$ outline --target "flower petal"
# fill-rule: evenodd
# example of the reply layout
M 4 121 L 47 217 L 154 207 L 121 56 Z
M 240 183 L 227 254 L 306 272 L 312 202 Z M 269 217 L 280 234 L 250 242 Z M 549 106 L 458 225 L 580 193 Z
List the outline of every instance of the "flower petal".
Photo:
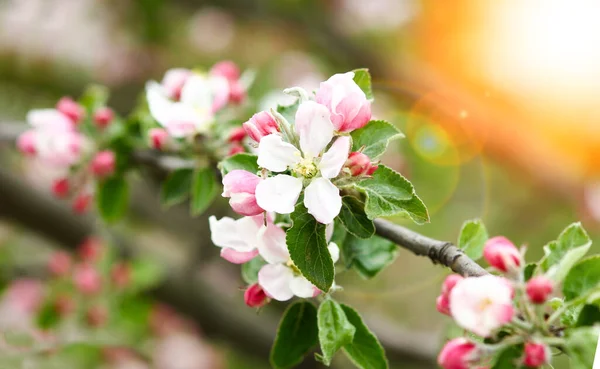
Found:
M 303 186 L 301 179 L 287 175 L 279 175 L 266 179 L 262 181 L 257 185 L 255 194 L 258 205 L 264 210 L 282 214 L 288 214 L 293 212 Z
M 258 250 L 261 256 L 270 264 L 287 262 L 290 258 L 286 242 L 286 235 L 284 230 L 274 224 L 270 221 L 268 221 L 266 226 L 263 225 L 258 233 Z
M 228 103 L 230 94 L 230 85 L 228 81 L 225 77 L 212 75 L 209 79 L 209 82 L 212 93 L 212 104 L 211 108 L 213 112 L 216 112 L 224 107 Z
M 35 109 L 28 112 L 26 119 L 30 125 L 38 129 L 58 131 L 72 131 L 74 127 L 72 121 L 67 116 L 55 109 Z
M 315 288 L 305 277 L 301 276 L 295 276 L 290 282 L 289 286 L 294 295 L 303 298 L 312 298 L 315 293 Z
M 220 254 L 222 258 L 234 264 L 242 264 L 247 262 L 251 260 L 259 254 L 258 250 L 255 250 L 247 252 L 240 252 L 230 248 L 222 248 Z
M 290 166 L 294 165 L 302 159 L 300 151 L 295 147 L 289 143 L 283 141 L 281 136 L 277 134 L 272 134 L 261 138 L 258 149 L 258 165 L 271 171 L 276 172 L 283 172 Z
M 290 288 L 290 284 L 294 277 L 293 270 L 282 264 L 267 264 L 261 268 L 258 274 L 258 281 L 260 285 L 271 298 L 280 301 L 286 301 L 292 298 L 294 294 Z
M 229 248 L 239 252 L 249 252 L 255 250 L 257 245 L 257 232 L 259 231 L 260 223 L 257 224 L 256 218 L 262 218 L 261 216 L 253 217 L 245 217 L 237 220 L 227 217 L 218 220 L 213 215 L 209 219 L 209 225 L 211 232 L 211 240 L 217 247 Z
M 324 106 L 312 101 L 306 101 L 301 104 L 296 112 L 295 121 L 295 129 L 300 138 L 300 146 L 305 158 L 317 157 L 325 148 L 330 142 L 333 137 L 334 128 L 330 118 L 330 111 Z
M 325 224 L 331 223 L 341 210 L 342 203 L 338 188 L 326 178 L 316 178 L 309 184 L 305 190 L 304 199 L 304 204 L 308 210 L 309 213 L 313 215 L 318 222 Z
M 172 117 L 172 108 L 173 102 L 169 100 L 165 94 L 161 85 L 154 81 L 149 81 L 146 85 L 146 97 L 151 116 L 161 125 L 166 127 Z
M 181 103 L 191 106 L 195 109 L 204 112 L 208 112 L 212 111 L 212 101 L 213 103 L 211 84 L 208 77 L 194 72 L 186 81 L 181 92 Z
M 330 242 L 328 246 L 328 251 L 329 251 L 333 261 L 333 263 L 335 263 L 339 260 L 340 250 L 337 244 L 333 242 Z
M 323 156 L 319 164 L 319 168 L 322 176 L 326 178 L 333 178 L 337 176 L 348 158 L 350 147 L 350 137 L 346 136 L 342 136 L 337 139 Z

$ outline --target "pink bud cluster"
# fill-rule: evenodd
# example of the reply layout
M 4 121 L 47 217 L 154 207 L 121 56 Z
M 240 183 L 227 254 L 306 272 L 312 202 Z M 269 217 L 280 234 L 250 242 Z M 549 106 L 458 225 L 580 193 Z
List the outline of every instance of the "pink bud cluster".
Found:
M 513 243 L 505 237 L 500 236 L 489 239 L 484 246 L 483 256 L 493 269 L 501 272 L 503 276 L 462 277 L 458 275 L 449 275 L 443 283 L 441 294 L 436 301 L 436 307 L 439 312 L 452 317 L 459 326 L 479 336 L 486 338 L 493 337 L 502 328 L 512 323 L 516 319 L 525 323 L 522 319 L 526 314 L 519 313 L 517 309 L 527 309 L 526 304 L 541 305 L 548 301 L 554 291 L 554 283 L 545 275 L 537 275 L 524 282 L 524 261 L 521 253 Z M 445 369 L 463 369 L 482 368 L 477 364 L 485 363 L 491 354 L 488 347 L 464 338 L 458 338 L 448 342 L 442 350 L 438 358 L 439 365 Z M 532 340 L 528 331 L 520 333 L 517 329 L 517 335 L 522 334 L 522 338 L 525 343 L 521 364 L 533 368 L 538 368 L 550 362 L 550 349 L 546 344 Z

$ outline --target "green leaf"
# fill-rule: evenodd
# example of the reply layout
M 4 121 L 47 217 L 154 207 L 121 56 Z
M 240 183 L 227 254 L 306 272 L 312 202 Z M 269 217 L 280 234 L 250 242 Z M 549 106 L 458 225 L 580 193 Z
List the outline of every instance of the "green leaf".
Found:
M 561 324 L 569 327 L 574 326 L 575 326 L 578 320 L 580 314 L 584 306 L 580 304 L 576 304 L 578 305 L 568 306 L 565 310 L 562 314 L 561 313 L 560 320 Z
M 213 169 L 207 167 L 195 171 L 192 181 L 191 190 L 191 213 L 193 217 L 203 213 L 213 201 L 218 192 L 218 184 Z
M 393 243 L 381 237 L 375 236 L 369 239 L 360 239 L 348 234 L 343 243 L 339 245 L 341 249 L 344 261 L 347 268 L 353 268 L 364 278 L 369 279 L 374 277 L 382 270 L 393 262 L 398 254 L 398 247 Z
M 325 225 L 316 221 L 314 217 L 310 214 L 302 203 L 296 206 L 295 211 L 291 214 L 291 218 L 293 225 L 286 233 L 286 240 L 291 258 L 295 265 L 306 278 L 319 289 L 325 292 L 329 291 L 334 279 L 334 266 L 333 261 L 329 252 L 325 234 Z
M 376 337 L 367 327 L 358 313 L 352 308 L 343 304 L 341 306 L 348 320 L 356 329 L 352 343 L 346 345 L 342 348 L 346 354 L 355 365 L 361 369 L 388 369 L 388 364 L 384 350 Z
M 129 288 L 130 291 L 143 291 L 148 290 L 158 285 L 163 279 L 165 270 L 164 270 L 162 265 L 152 259 L 144 258 L 139 258 L 131 262 L 131 280 Z
M 106 222 L 111 223 L 120 220 L 127 210 L 129 202 L 129 193 L 128 184 L 122 176 L 110 178 L 98 183 L 97 193 L 96 198 L 97 206 L 102 217 Z
M 577 327 L 586 326 L 592 326 L 600 322 L 600 309 L 597 305 L 585 304 L 582 308 L 577 318 L 576 325 Z
M 338 303 L 331 299 L 326 299 L 320 306 L 318 310 L 318 319 L 319 339 L 321 350 L 323 354 L 322 358 L 325 365 L 329 366 L 334 355 L 342 346 L 352 343 L 356 329 L 348 320 L 342 308 Z
M 572 300 L 585 294 L 598 287 L 600 283 L 600 255 L 596 255 L 584 259 L 579 262 L 570 270 L 565 279 L 563 285 L 563 293 L 567 301 Z
M 185 168 L 187 169 L 179 169 L 171 172 L 163 184 L 162 187 L 160 196 L 162 205 L 165 207 L 169 207 L 182 202 L 186 200 L 190 193 L 191 186 L 194 170 Z
M 295 116 L 298 108 L 300 104 L 299 100 L 294 103 L 295 104 L 287 105 L 278 105 L 276 111 L 280 114 L 289 122 L 295 122 Z
M 474 260 L 480 259 L 483 255 L 484 246 L 488 238 L 488 233 L 484 225 L 481 220 L 477 219 L 475 220 L 469 220 L 463 224 L 458 240 L 458 247 L 464 251 L 467 256 Z
M 366 195 L 365 212 L 370 219 L 387 216 L 393 216 L 403 214 L 407 214 L 417 223 L 429 222 L 429 218 L 426 207 L 415 193 L 412 185 L 408 180 L 398 173 L 384 165 L 380 165 L 371 178 L 362 181 L 354 185 L 359 189 L 364 191 Z
M 270 355 L 270 360 L 273 367 L 277 369 L 291 368 L 301 363 L 304 357 L 318 342 L 317 309 L 309 301 L 298 301 L 288 307 L 281 320 L 273 346 Z
M 509 347 L 500 352 L 500 354 L 495 358 L 494 363 L 491 369 L 513 369 L 518 367 L 517 364 L 521 358 L 523 354 L 523 346 L 521 345 Z
M 241 267 L 241 271 L 242 279 L 249 285 L 253 284 L 258 282 L 258 271 L 267 263 L 260 257 L 256 257 L 248 262 L 244 263 Z
M 91 113 L 98 108 L 106 106 L 107 104 L 110 93 L 108 88 L 102 85 L 92 84 L 87 87 L 79 99 L 79 103 L 87 109 Z
M 574 223 L 569 226 L 559 235 L 557 240 L 551 242 L 544 247 L 545 256 L 541 264 L 542 270 L 546 271 L 554 265 L 558 264 L 568 251 L 574 248 L 590 245 L 591 241 L 585 230 L 582 227 L 580 223 Z
M 530 280 L 533 276 L 538 265 L 535 263 L 530 263 L 526 265 L 524 272 L 524 277 L 525 281 L 526 281 Z
M 233 170 L 244 170 L 248 171 L 252 173 L 256 173 L 259 171 L 259 167 L 257 163 L 257 156 L 252 154 L 244 153 L 240 153 L 229 157 L 225 159 L 219 163 L 219 167 L 224 175 L 228 173 Z
M 353 70 L 354 74 L 354 81 L 360 88 L 365 94 L 367 99 L 371 101 L 374 99 L 371 82 L 371 77 L 369 71 L 365 67 L 361 69 L 357 69 Z
M 399 138 L 403 138 L 404 136 L 396 127 L 386 121 L 378 120 L 373 120 L 363 127 L 352 132 L 351 135 L 353 144 L 352 151 L 357 151 L 364 147 L 362 152 L 372 160 L 375 160 L 385 152 L 390 141 Z
M 581 246 L 567 251 L 560 261 L 548 271 L 547 276 L 553 280 L 556 284 L 561 283 L 570 271 L 578 261 L 585 256 L 589 250 L 591 246 L 591 242 L 586 245 Z
M 592 368 L 596 351 L 600 331 L 600 327 L 585 327 L 576 329 L 569 330 L 566 339 L 566 348 L 569 356 L 572 369 L 588 369 Z
M 351 196 L 344 196 L 342 199 L 342 207 L 339 215 L 339 219 L 349 233 L 357 237 L 367 239 L 374 235 L 375 231 L 375 227 L 373 221 L 368 218 L 364 210 L 364 203 L 358 198 Z

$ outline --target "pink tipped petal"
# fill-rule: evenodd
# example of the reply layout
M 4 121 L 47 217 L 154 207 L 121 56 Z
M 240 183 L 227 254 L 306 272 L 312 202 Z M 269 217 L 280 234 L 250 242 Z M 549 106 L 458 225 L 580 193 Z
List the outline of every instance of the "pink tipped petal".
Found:
M 239 252 L 249 252 L 256 249 L 257 242 L 256 235 L 259 229 L 260 225 L 255 222 L 254 217 L 247 217 L 237 220 L 227 217 L 218 220 L 213 215 L 209 219 L 209 225 L 211 232 L 211 239 L 214 244 L 219 247 L 232 249 Z
M 289 166 L 293 166 L 301 160 L 301 155 L 297 148 L 290 144 L 283 141 L 280 135 L 276 134 L 272 134 L 261 138 L 258 149 L 258 159 L 257 161 L 259 166 L 274 172 L 284 172 Z
M 346 136 L 338 138 L 323 156 L 319 164 L 320 171 L 322 176 L 329 179 L 334 178 L 338 175 L 342 168 L 348 158 L 350 147 L 350 138 Z
M 297 178 L 287 175 L 279 175 L 266 179 L 262 181 L 257 185 L 255 194 L 258 205 L 264 210 L 282 214 L 288 214 L 293 212 L 297 201 L 302 190 L 302 179 Z
M 289 286 L 294 295 L 303 298 L 312 298 L 315 292 L 314 290 L 315 288 L 305 277 L 301 276 L 295 276 L 291 281 Z
M 294 295 L 290 287 L 290 283 L 294 278 L 294 274 L 292 270 L 283 264 L 267 264 L 261 268 L 258 274 L 258 281 L 260 285 L 265 291 L 267 295 L 276 300 L 281 301 L 286 301 L 292 298 Z
M 242 193 L 231 194 L 229 203 L 232 209 L 237 213 L 241 215 L 248 216 L 252 216 L 259 215 L 265 211 L 257 204 L 256 198 L 254 194 Z
M 230 85 L 227 79 L 221 76 L 210 76 L 209 81 L 210 87 L 213 94 L 212 97 L 213 98 L 212 105 L 212 112 L 216 112 L 220 110 L 228 104 L 231 90 Z
M 330 142 L 333 137 L 333 133 L 334 127 L 329 117 L 331 112 L 324 106 L 312 101 L 306 101 L 300 105 L 296 113 L 295 129 L 300 137 L 300 146 L 303 152 L 305 158 L 317 157 L 325 148 Z
M 272 264 L 277 263 L 286 263 L 290 258 L 286 242 L 286 235 L 284 230 L 269 221 L 266 226 L 262 225 L 258 235 L 258 250 L 260 254 L 267 262 Z
M 182 68 L 174 68 L 167 71 L 164 76 L 161 82 L 162 87 L 169 98 L 176 100 L 180 98 L 182 89 L 184 85 L 187 80 L 192 74 L 190 70 Z
M 239 252 L 229 248 L 222 248 L 220 254 L 222 258 L 234 264 L 242 264 L 247 262 L 251 260 L 258 255 L 258 250 L 255 250 L 247 252 Z
M 305 190 L 304 203 L 310 214 L 314 216 L 317 221 L 324 224 L 330 224 L 339 213 L 341 209 L 342 203 L 338 188 L 325 178 L 316 178 L 309 184 Z
M 224 176 L 222 181 L 224 189 L 222 195 L 226 197 L 233 193 L 247 193 L 254 194 L 256 187 L 261 180 L 257 175 L 247 171 L 243 170 L 233 170 Z

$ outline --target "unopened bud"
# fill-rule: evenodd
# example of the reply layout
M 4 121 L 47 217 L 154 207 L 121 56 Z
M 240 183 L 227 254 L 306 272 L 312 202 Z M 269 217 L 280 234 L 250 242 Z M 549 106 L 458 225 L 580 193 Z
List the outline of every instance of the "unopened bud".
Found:
M 101 178 L 110 176 L 114 173 L 115 169 L 116 161 L 116 157 L 114 152 L 109 150 L 104 150 L 106 151 L 101 151 L 96 154 L 91 163 L 91 169 L 93 174 L 97 177 Z
M 131 270 L 129 265 L 125 263 L 120 263 L 115 265 L 111 271 L 111 279 L 114 285 L 120 288 L 124 288 L 129 284 L 131 276 Z
M 451 274 L 446 277 L 446 278 L 443 283 L 442 288 L 442 294 L 447 295 L 449 295 L 452 290 L 456 285 L 458 282 L 464 279 L 465 278 L 457 274 Z
M 215 64 L 210 70 L 210 74 L 224 77 L 230 81 L 237 81 L 240 77 L 241 73 L 238 67 L 234 62 L 225 60 L 227 61 L 222 61 Z
M 222 196 L 230 198 L 229 203 L 233 210 L 239 214 L 246 216 L 253 216 L 263 213 L 264 211 L 257 203 L 255 195 L 256 188 L 262 179 L 256 175 L 244 170 L 233 170 L 223 177 L 223 191 Z
M 491 266 L 503 272 L 513 272 L 521 267 L 521 256 L 519 251 L 511 241 L 502 236 L 498 236 L 492 238 L 487 241 L 484 247 L 484 257 Z
M 92 194 L 87 193 L 83 193 L 78 195 L 77 195 L 73 202 L 72 207 L 73 211 L 78 214 L 85 214 L 88 210 L 93 198 Z
M 168 133 L 165 129 L 159 128 L 151 128 L 148 133 L 150 140 L 151 147 L 158 150 L 164 150 L 168 141 L 169 141 L 170 137 Z
M 239 104 L 243 102 L 245 100 L 246 96 L 246 91 L 243 86 L 238 82 L 240 81 L 233 81 L 235 82 L 230 82 L 229 89 L 229 101 L 235 104 Z
M 75 285 L 79 291 L 85 294 L 90 295 L 96 294 L 100 291 L 101 287 L 101 277 L 97 270 L 92 266 L 88 264 L 81 264 L 76 267 L 73 276 Z
M 438 296 L 437 300 L 436 301 L 436 307 L 437 311 L 445 315 L 451 316 L 449 297 L 448 295 L 441 294 L 443 295 Z
M 532 277 L 527 283 L 526 286 L 526 292 L 529 300 L 535 304 L 542 304 L 546 302 L 552 293 L 554 289 L 553 282 L 549 279 L 543 276 Z
M 345 165 L 350 171 L 351 175 L 354 176 L 371 175 L 377 168 L 377 166 L 372 165 L 370 158 L 362 152 L 353 152 L 349 154 L 349 155 Z
M 551 357 L 551 352 L 549 348 L 545 345 L 540 343 L 535 343 L 529 342 L 525 344 L 523 362 L 527 367 L 536 368 L 540 367 L 545 364 L 550 363 Z
M 477 347 L 475 343 L 471 342 L 464 338 L 460 337 L 461 338 L 456 338 L 446 343 L 438 357 L 438 364 L 445 369 L 469 369 L 472 367 L 472 363 L 476 362 L 478 359 Z
M 93 327 L 99 327 L 105 324 L 108 318 L 108 312 L 106 308 L 102 306 L 95 306 L 91 308 L 86 312 L 86 320 L 89 325 Z
M 35 155 L 37 151 L 36 146 L 36 132 L 32 129 L 21 134 L 18 138 L 17 143 L 17 147 L 19 151 L 23 154 L 28 155 Z
M 114 114 L 113 110 L 108 107 L 104 107 L 97 109 L 94 114 L 94 121 L 99 128 L 104 128 L 108 126 L 112 122 L 114 118 Z
M 71 257 L 69 253 L 62 251 L 58 251 L 53 254 L 50 258 L 48 264 L 48 268 L 51 273 L 55 276 L 60 277 L 67 275 L 69 273 L 71 266 Z
M 52 185 L 52 193 L 58 198 L 65 198 L 69 195 L 70 187 L 69 181 L 66 177 L 61 179 L 55 180 Z
M 57 110 L 66 116 L 75 124 L 79 123 L 85 115 L 85 111 L 83 107 L 79 104 L 69 97 L 62 97 L 58 102 L 56 106 Z
M 232 156 L 237 154 L 245 152 L 245 150 L 243 146 L 238 143 L 235 143 L 229 147 L 228 156 Z
M 264 305 L 268 302 L 268 297 L 265 292 L 259 284 L 256 283 L 248 287 L 244 294 L 244 299 L 247 306 L 251 307 L 256 308 L 260 307 Z
M 93 237 L 89 237 L 79 246 L 78 251 L 79 256 L 84 262 L 93 263 L 99 260 L 102 254 L 104 248 L 101 241 Z
M 244 128 L 242 127 L 239 127 L 235 128 L 229 133 L 228 140 L 231 143 L 237 142 L 238 143 L 242 141 L 246 136 L 246 132 Z
M 273 116 L 269 112 L 263 111 L 253 115 L 248 121 L 243 124 L 244 129 L 250 138 L 259 143 L 263 137 L 273 133 L 279 132 L 279 127 Z

